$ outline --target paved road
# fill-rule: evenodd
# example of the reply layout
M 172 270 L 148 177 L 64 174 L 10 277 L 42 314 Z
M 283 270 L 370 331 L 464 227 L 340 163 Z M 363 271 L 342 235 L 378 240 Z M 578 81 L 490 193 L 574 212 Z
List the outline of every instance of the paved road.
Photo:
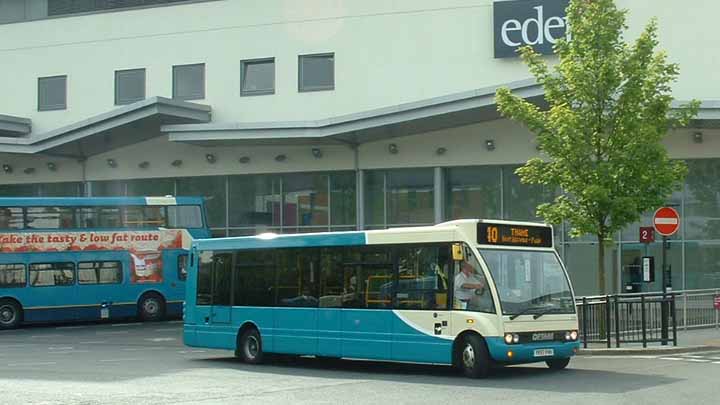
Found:
M 229 352 L 185 348 L 181 341 L 181 325 L 178 321 L 146 324 L 80 325 L 65 327 L 34 327 L 0 333 L 0 404 L 193 404 L 261 403 L 266 404 L 420 404 L 457 403 L 608 404 L 717 403 L 720 372 L 720 352 L 666 356 L 605 357 L 599 356 L 574 358 L 569 370 L 551 373 L 544 365 L 515 367 L 498 370 L 494 376 L 485 380 L 472 380 L 461 377 L 449 367 L 352 361 L 325 362 L 310 358 L 275 358 L 270 364 L 255 366 L 238 363 Z

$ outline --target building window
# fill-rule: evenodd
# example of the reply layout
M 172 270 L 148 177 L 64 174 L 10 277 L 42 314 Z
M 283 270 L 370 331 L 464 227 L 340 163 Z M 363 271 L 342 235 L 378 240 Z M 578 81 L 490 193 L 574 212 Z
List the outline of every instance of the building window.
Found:
M 368 229 L 402 225 L 429 225 L 434 223 L 434 173 L 432 168 L 420 168 L 418 169 L 402 169 L 383 171 L 367 171 L 364 176 L 365 186 L 365 224 Z
M 115 105 L 122 105 L 134 103 L 145 99 L 145 77 L 146 73 L 145 69 L 133 69 L 129 70 L 120 70 L 115 72 Z
M 335 87 L 334 77 L 335 79 L 334 68 L 334 53 L 328 53 L 324 54 L 304 55 L 299 56 L 299 91 L 304 92 L 312 91 L 333 90 Z
M 475 167 L 468 167 L 450 168 L 446 170 L 445 195 L 445 207 L 446 219 L 479 218 L 500 218 L 501 184 L 501 168 L 497 166 L 479 166 Z
M 241 62 L 241 96 L 264 95 L 275 93 L 275 62 L 274 58 L 264 58 L 266 59 L 245 60 Z
M 184 100 L 196 100 L 205 98 L 205 64 L 194 64 L 190 65 L 183 65 L 173 66 L 173 99 Z
M 43 77 L 38 79 L 38 111 L 63 110 L 67 108 L 67 86 L 66 88 L 67 76 L 63 76 Z

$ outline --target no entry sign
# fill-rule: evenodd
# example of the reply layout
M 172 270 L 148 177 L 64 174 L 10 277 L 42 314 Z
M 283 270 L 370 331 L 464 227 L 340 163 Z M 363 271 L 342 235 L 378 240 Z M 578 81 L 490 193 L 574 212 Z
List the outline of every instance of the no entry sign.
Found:
M 680 223 L 679 214 L 675 209 L 668 207 L 662 207 L 657 210 L 653 218 L 653 224 L 656 231 L 663 236 L 671 236 L 678 231 Z

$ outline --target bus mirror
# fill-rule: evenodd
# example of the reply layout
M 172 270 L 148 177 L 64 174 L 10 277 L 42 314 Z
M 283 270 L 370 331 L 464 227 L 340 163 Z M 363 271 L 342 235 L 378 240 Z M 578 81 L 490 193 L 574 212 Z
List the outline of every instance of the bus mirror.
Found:
M 464 260 L 464 250 L 461 244 L 453 244 L 452 247 L 452 254 L 453 260 L 458 261 L 460 261 Z

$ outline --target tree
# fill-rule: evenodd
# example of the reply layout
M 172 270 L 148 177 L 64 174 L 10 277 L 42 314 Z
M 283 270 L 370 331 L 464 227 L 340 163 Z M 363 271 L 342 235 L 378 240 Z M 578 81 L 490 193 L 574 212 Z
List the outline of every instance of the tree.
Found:
M 503 116 L 520 122 L 536 134 L 539 148 L 545 157 L 532 159 L 516 171 L 523 182 L 561 188 L 564 192 L 551 202 L 537 206 L 538 215 L 552 223 L 569 222 L 572 237 L 593 233 L 598 239 L 598 282 L 602 293 L 606 292 L 604 261 L 605 245 L 617 231 L 638 220 L 642 213 L 660 206 L 682 182 L 687 172 L 684 162 L 670 160 L 660 140 L 672 129 L 686 125 L 697 113 L 699 102 L 693 101 L 676 109 L 671 109 L 671 86 L 679 72 L 678 64 L 668 63 L 666 53 L 658 51 L 657 22 L 653 18 L 633 44 L 626 43 L 623 34 L 626 29 L 626 10 L 618 10 L 613 0 L 572 0 L 567 10 L 570 38 L 559 40 L 555 47 L 559 62 L 552 68 L 530 46 L 520 49 L 521 57 L 539 84 L 543 86 L 545 99 L 549 107 L 544 109 L 512 94 L 508 88 L 498 89 L 496 97 L 499 110 Z

